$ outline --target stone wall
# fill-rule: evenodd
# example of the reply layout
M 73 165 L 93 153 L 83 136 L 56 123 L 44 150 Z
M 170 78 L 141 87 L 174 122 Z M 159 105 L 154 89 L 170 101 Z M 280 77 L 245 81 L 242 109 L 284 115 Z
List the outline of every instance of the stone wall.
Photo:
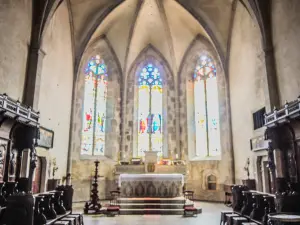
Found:
M 186 57 L 179 75 L 182 81 L 182 85 L 178 87 L 181 91 L 179 100 L 181 101 L 180 120 L 176 112 L 176 98 L 177 88 L 175 84 L 177 77 L 173 75 L 166 61 L 160 53 L 154 47 L 150 45 L 141 52 L 130 69 L 127 77 L 122 76 L 112 50 L 111 50 L 105 37 L 96 41 L 85 51 L 76 83 L 76 90 L 75 105 L 72 138 L 72 170 L 73 182 L 75 189 L 75 201 L 85 201 L 89 199 L 94 166 L 92 162 L 99 158 L 100 162 L 100 175 L 105 177 L 99 183 L 100 198 L 107 198 L 110 191 L 116 189 L 115 170 L 115 166 L 118 160 L 129 160 L 136 155 L 137 145 L 137 115 L 135 115 L 137 111 L 137 77 L 141 69 L 148 63 L 152 63 L 159 68 L 163 81 L 164 122 L 164 137 L 165 158 L 175 159 L 175 154 L 183 150 L 181 155 L 187 162 L 187 189 L 195 191 L 195 198 L 205 200 L 222 201 L 224 197 L 223 189 L 223 185 L 232 183 L 232 163 L 231 152 L 229 114 L 227 85 L 224 72 L 218 56 L 213 47 L 207 39 L 203 38 L 198 38 L 193 44 Z M 192 76 L 199 54 L 204 51 L 209 53 L 214 59 L 217 65 L 220 110 L 222 157 L 217 159 L 209 159 L 198 161 L 189 160 L 187 140 L 189 134 L 192 137 L 192 133 L 188 134 L 187 126 L 192 122 L 186 112 L 186 107 L 192 107 L 187 105 L 188 73 Z M 84 77 L 83 70 L 89 58 L 95 54 L 99 54 L 103 57 L 108 69 L 108 76 L 112 79 L 108 85 L 108 89 L 112 84 L 113 88 L 107 94 L 112 96 L 114 108 L 115 121 L 122 129 L 107 130 L 113 135 L 106 142 L 105 156 L 96 157 L 83 155 L 80 155 L 80 145 L 82 125 L 82 110 L 84 86 Z M 208 191 L 206 180 L 208 176 L 214 174 L 217 178 L 217 191 Z M 176 121 L 180 121 L 181 139 L 181 146 L 177 145 L 178 141 L 177 132 Z M 121 80 L 125 81 L 122 88 Z M 120 99 L 122 95 L 122 102 Z
M 187 189 L 195 191 L 195 198 L 203 200 L 220 201 L 224 198 L 223 185 L 231 183 L 233 174 L 232 167 L 232 161 L 230 137 L 229 108 L 228 103 L 226 77 L 221 63 L 218 56 L 213 47 L 207 39 L 199 35 L 194 41 L 187 52 L 183 61 L 179 75 L 179 91 L 180 113 L 179 119 L 180 121 L 180 145 L 182 158 L 186 160 L 188 166 L 187 185 Z M 199 159 L 194 157 L 195 147 L 194 118 L 193 114 L 194 110 L 193 107 L 194 103 L 193 98 L 193 76 L 196 64 L 201 54 L 206 54 L 212 57 L 216 65 L 217 73 L 218 90 L 220 123 L 221 145 L 221 157 L 207 157 Z M 207 189 L 207 185 L 206 178 L 211 174 L 217 176 L 217 191 L 212 191 Z
M 45 54 L 42 65 L 39 102 L 37 107 L 41 114 L 40 122 L 42 127 L 43 126 L 54 131 L 54 145 L 52 149 L 48 150 L 39 149 L 39 154 L 47 157 L 48 162 L 54 158 L 56 159 L 58 170 L 56 173 L 56 178 L 61 178 L 66 175 L 68 153 L 70 121 L 72 99 L 73 77 L 73 66 L 71 38 L 71 33 L 69 21 L 69 17 L 67 3 L 63 2 L 55 13 L 48 26 L 44 34 L 42 45 L 42 49 Z M 43 152 L 49 152 L 47 154 Z
M 272 3 L 272 21 L 273 37 L 276 66 L 278 81 L 280 96 L 282 106 L 286 100 L 289 101 L 295 100 L 300 94 L 300 65 L 299 61 L 300 53 L 300 17 L 299 13 L 300 7 L 300 1 L 296 0 L 283 1 L 279 0 L 273 0 Z
M 259 129 L 254 131 L 252 113 L 264 107 L 266 102 L 264 91 L 266 87 L 266 69 L 264 59 L 264 53 L 262 48 L 261 35 L 258 25 L 241 3 L 238 3 L 235 16 L 232 33 L 230 56 L 229 74 L 230 94 L 231 108 L 232 128 L 235 170 L 236 183 L 240 183 L 242 179 L 246 179 L 246 173 L 243 169 L 246 163 L 247 158 L 250 157 L 250 177 L 252 178 L 256 177 L 256 154 L 266 154 L 266 152 L 255 153 L 251 152 L 249 142 L 251 138 L 264 134 L 264 128 Z
M 30 0 L 20 0 L 10 1 L 6 0 L 0 2 L 0 28 L 1 32 L 0 39 L 0 47 L 1 51 L 0 56 L 0 93 L 7 93 L 11 97 L 17 100 L 18 99 L 22 100 L 25 79 L 28 48 L 31 32 L 31 17 L 32 5 Z
M 72 153 L 72 179 L 76 192 L 75 191 L 74 201 L 85 201 L 89 199 L 90 193 L 92 175 L 94 174 L 94 162 L 97 158 L 100 162 L 99 174 L 105 178 L 99 184 L 100 198 L 106 198 L 109 193 L 109 191 L 114 189 L 114 166 L 117 162 L 119 158 L 119 152 L 121 140 L 120 130 L 121 110 L 121 72 L 118 61 L 106 38 L 101 38 L 89 46 L 85 52 L 81 62 L 80 69 L 77 75 L 76 82 L 75 92 L 73 129 L 72 132 L 72 145 L 71 149 Z M 89 59 L 98 53 L 103 58 L 105 63 L 107 66 L 108 81 L 107 100 L 107 113 L 106 126 L 107 130 L 105 140 L 105 156 L 94 156 L 80 155 L 81 151 L 82 112 L 83 108 L 84 92 L 84 70 Z

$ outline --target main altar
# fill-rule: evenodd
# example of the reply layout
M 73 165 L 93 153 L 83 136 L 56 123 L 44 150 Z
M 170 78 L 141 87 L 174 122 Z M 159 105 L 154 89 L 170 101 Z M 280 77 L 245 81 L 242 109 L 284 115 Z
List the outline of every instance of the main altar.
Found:
M 201 208 L 195 208 L 194 203 L 185 196 L 183 196 L 183 191 L 186 180 L 185 176 L 187 171 L 185 163 L 181 160 L 177 160 L 177 155 L 175 160 L 165 159 L 157 160 L 157 152 L 151 151 L 145 153 L 145 159 L 134 158 L 129 162 L 120 162 L 115 168 L 115 176 L 116 184 L 118 187 L 118 197 L 116 201 L 120 208 L 120 214 L 126 215 L 137 214 L 157 214 L 180 215 L 188 215 L 188 208 L 193 216 L 201 212 Z
M 118 185 L 121 193 L 121 197 L 158 197 L 163 198 L 170 197 L 168 198 L 178 197 L 182 196 L 182 191 L 184 183 L 184 176 L 181 174 L 121 174 L 119 177 L 119 181 Z
M 186 167 L 183 163 L 175 163 L 172 161 L 158 161 L 157 157 L 157 153 L 153 151 L 145 152 L 145 157 L 143 162 L 138 163 L 134 163 L 123 165 L 117 165 L 115 174 L 118 187 L 121 193 L 121 197 L 131 198 L 132 197 L 145 197 L 168 198 L 178 197 L 182 195 L 182 192 L 185 181 Z

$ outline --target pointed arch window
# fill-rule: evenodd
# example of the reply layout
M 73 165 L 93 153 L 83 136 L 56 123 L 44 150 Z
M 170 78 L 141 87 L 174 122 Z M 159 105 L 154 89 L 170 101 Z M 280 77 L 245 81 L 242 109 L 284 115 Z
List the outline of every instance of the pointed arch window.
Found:
M 81 141 L 81 154 L 88 155 L 104 155 L 105 147 L 105 132 L 106 110 L 107 88 L 107 68 L 105 62 L 98 54 L 90 59 L 85 69 L 85 80 L 83 112 L 83 125 Z
M 158 151 L 158 156 L 162 156 L 163 140 L 162 123 L 163 125 L 162 111 L 163 113 L 163 98 L 162 94 L 163 90 L 162 79 L 159 70 L 153 64 L 149 63 L 142 70 L 139 75 L 138 80 L 138 156 L 143 156 L 145 151 Z
M 215 65 L 211 57 L 207 55 L 202 55 L 199 59 L 196 66 L 194 74 L 194 102 L 195 124 L 196 148 L 196 156 L 204 157 L 209 156 L 216 156 L 220 155 L 220 141 L 219 118 L 218 89 L 217 84 L 217 73 Z

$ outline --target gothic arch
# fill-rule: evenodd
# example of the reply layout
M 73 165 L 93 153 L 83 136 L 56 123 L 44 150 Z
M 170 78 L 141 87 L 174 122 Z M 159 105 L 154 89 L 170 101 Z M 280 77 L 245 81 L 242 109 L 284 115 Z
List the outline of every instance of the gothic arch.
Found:
M 203 190 L 215 191 L 219 189 L 219 183 L 218 181 L 219 177 L 219 173 L 216 171 L 212 169 L 208 169 L 204 171 L 203 172 L 203 177 L 202 186 Z M 211 186 L 215 186 L 215 188 L 211 188 Z M 213 185 L 209 185 L 213 183 L 215 184 Z
M 92 36 L 96 30 L 97 28 L 108 15 L 113 12 L 114 9 L 121 5 L 124 1 L 125 0 L 117 0 L 116 2 L 112 4 L 107 6 L 104 10 L 97 14 L 93 20 L 92 21 L 88 20 L 87 21 L 83 27 L 82 32 L 81 30 L 82 35 L 75 46 L 75 54 L 74 71 L 76 74 L 81 67 L 81 60 L 80 60 L 83 56 L 86 48 Z
M 132 156 L 136 156 L 137 142 L 137 129 L 138 125 L 136 121 L 137 107 L 137 77 L 142 68 L 149 63 L 151 63 L 160 70 L 163 81 L 163 97 L 164 107 L 163 115 L 164 119 L 163 136 L 163 146 L 164 157 L 171 157 L 176 155 L 176 118 L 175 101 L 176 97 L 174 77 L 171 69 L 168 63 L 161 53 L 151 45 L 148 45 L 139 55 L 132 64 L 125 79 L 124 86 L 124 106 L 125 114 L 124 119 L 123 142 L 122 146 L 123 152 L 123 159 L 127 159 Z
M 187 51 L 185 55 L 181 64 L 178 78 L 178 82 L 180 109 L 180 127 L 181 149 L 183 157 L 188 157 L 191 161 L 194 157 L 192 152 L 194 151 L 195 147 L 193 144 L 194 140 L 192 133 L 193 134 L 191 127 L 193 127 L 193 121 L 186 118 L 194 118 L 191 112 L 190 105 L 194 105 L 193 102 L 189 102 L 193 99 L 190 92 L 191 90 L 192 76 L 194 73 L 195 67 L 199 58 L 200 54 L 207 54 L 214 60 L 217 71 L 218 85 L 218 91 L 220 111 L 220 130 L 223 130 L 225 126 L 228 130 L 229 126 L 228 119 L 229 115 L 227 109 L 229 108 L 226 101 L 226 82 L 224 70 L 222 66 L 221 61 L 218 56 L 214 48 L 211 44 L 205 37 L 198 35 L 193 41 Z M 227 134 L 225 141 L 222 134 L 221 145 L 221 149 L 224 149 L 224 145 L 229 139 Z
M 222 65 L 221 60 L 212 44 L 203 36 L 198 35 L 192 42 L 190 46 L 187 50 L 181 64 L 178 76 L 179 101 L 180 125 L 180 143 L 181 157 L 188 161 L 197 161 L 194 163 L 204 168 L 213 167 L 220 170 L 220 176 L 222 179 L 217 182 L 221 183 L 232 182 L 232 177 L 233 171 L 232 166 L 233 162 L 231 142 L 231 130 L 229 108 L 229 103 L 227 83 L 224 69 Z M 192 77 L 198 60 L 201 53 L 206 53 L 212 58 L 215 63 L 217 74 L 218 95 L 221 138 L 220 140 L 221 146 L 221 157 L 211 157 L 204 159 L 197 158 L 193 153 L 195 147 L 193 144 L 194 140 L 192 126 L 193 128 L 193 114 L 189 108 L 191 104 L 192 95 L 191 94 L 191 82 L 193 81 Z
M 89 59 L 96 54 L 100 55 L 103 59 L 107 67 L 108 81 L 107 91 L 106 112 L 107 116 L 106 120 L 105 145 L 105 156 L 100 158 L 109 158 L 114 160 L 118 160 L 118 153 L 120 146 L 120 142 L 121 100 L 122 75 L 119 62 L 114 52 L 105 36 L 103 36 L 90 45 L 83 54 L 77 76 L 75 88 L 73 119 L 72 123 L 74 128 L 72 132 L 72 142 L 73 150 L 72 159 L 93 159 L 93 156 L 80 156 L 81 140 L 82 122 L 84 95 L 84 88 L 85 84 L 84 79 L 84 69 L 86 66 Z

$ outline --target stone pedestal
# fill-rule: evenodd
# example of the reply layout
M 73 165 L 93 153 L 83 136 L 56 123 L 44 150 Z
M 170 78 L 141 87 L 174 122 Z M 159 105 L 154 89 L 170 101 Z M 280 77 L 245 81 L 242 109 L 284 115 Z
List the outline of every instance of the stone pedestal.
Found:
M 144 152 L 145 154 L 145 172 L 147 173 L 151 173 L 155 172 L 156 168 L 157 160 L 157 152 L 155 151 L 148 151 Z

